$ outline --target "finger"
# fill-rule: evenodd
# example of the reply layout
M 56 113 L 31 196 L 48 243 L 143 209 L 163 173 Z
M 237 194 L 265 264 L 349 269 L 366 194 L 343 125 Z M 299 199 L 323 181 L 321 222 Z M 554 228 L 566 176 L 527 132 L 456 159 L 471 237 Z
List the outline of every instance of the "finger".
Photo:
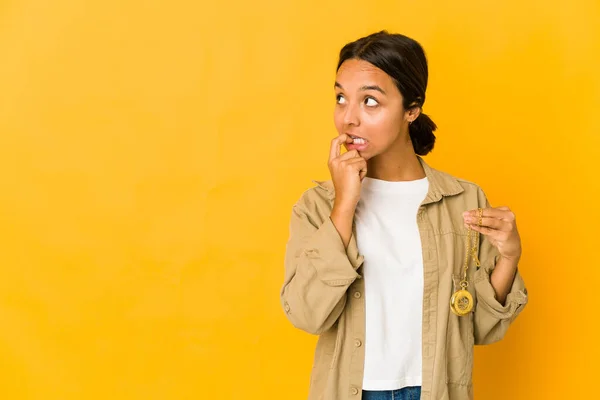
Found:
M 343 162 L 346 164 L 351 165 L 355 168 L 360 169 L 367 169 L 367 162 L 364 158 L 360 157 L 355 157 L 357 158 L 352 158 Z
M 340 152 L 340 147 L 343 142 L 341 140 L 345 140 L 347 135 L 343 134 L 339 135 L 331 140 L 331 142 L 329 160 L 330 161 L 339 156 Z
M 338 157 L 338 160 L 343 161 L 341 160 L 346 160 L 355 159 L 353 158 L 359 159 L 361 158 L 358 151 L 356 149 L 352 149 L 354 150 L 351 150 Z
M 366 160 L 362 158 L 355 158 L 357 159 L 352 159 L 347 161 L 348 164 L 352 165 L 353 168 L 357 168 L 361 182 L 366 176 L 367 172 L 367 168 L 368 168 Z
M 487 236 L 493 237 L 499 233 L 500 231 L 483 226 L 479 226 L 472 224 L 468 226 L 470 226 L 472 230 L 473 230 Z
M 486 227 L 497 230 L 501 230 L 508 231 L 511 229 L 508 222 L 501 219 L 495 218 L 486 217 L 482 218 L 480 222 L 478 217 L 467 217 L 464 221 L 468 224 L 472 224 Z
M 490 207 L 488 208 L 482 208 L 482 217 L 493 217 L 498 218 L 503 212 L 503 211 L 495 209 L 495 208 Z M 469 216 L 478 218 L 479 216 L 479 209 L 474 209 L 467 211 L 465 214 Z
M 355 156 L 357 157 L 351 157 L 342 161 L 350 163 L 364 163 L 366 166 L 366 160 L 363 158 L 359 156 Z M 345 154 L 340 157 L 340 158 L 344 156 Z M 357 150 L 352 150 L 355 151 Z
M 367 161 L 363 158 L 359 156 L 359 157 L 352 158 L 345 160 L 343 160 L 343 164 L 350 166 L 358 171 L 361 170 L 367 170 Z
M 367 169 L 365 168 L 360 170 L 359 175 L 361 181 L 366 177 L 367 173 Z
M 365 160 L 361 158 L 354 158 L 347 160 L 343 161 L 344 168 L 345 167 L 350 168 L 356 170 L 357 172 L 363 169 L 367 170 L 367 165 Z
M 341 152 L 340 148 L 343 143 L 348 142 L 352 142 L 353 140 L 349 136 L 345 134 L 342 134 L 332 139 L 331 144 L 330 150 L 329 161 L 331 161 L 335 158 L 339 156 Z
M 343 162 L 343 167 L 345 168 L 349 168 L 352 170 L 356 171 L 359 175 L 364 174 L 366 174 L 367 169 L 367 165 L 366 160 L 365 160 L 361 158 L 352 158 L 354 159 L 347 160 Z
M 506 206 L 501 206 L 503 207 L 497 207 L 497 209 L 501 210 L 504 214 L 502 218 L 502 219 L 506 221 L 513 222 L 516 220 L 516 217 L 514 213 L 510 208 Z
M 515 217 L 514 213 L 507 207 L 500 207 L 496 208 L 491 207 L 487 208 L 483 208 L 482 217 L 489 217 L 501 219 L 509 221 L 514 221 Z M 463 216 L 469 216 L 479 218 L 479 209 L 474 209 L 463 213 Z
M 512 233 L 503 231 L 491 229 L 486 227 L 480 227 L 476 225 L 472 225 L 471 227 L 473 230 L 482 234 L 489 238 L 493 243 L 499 243 L 506 242 Z

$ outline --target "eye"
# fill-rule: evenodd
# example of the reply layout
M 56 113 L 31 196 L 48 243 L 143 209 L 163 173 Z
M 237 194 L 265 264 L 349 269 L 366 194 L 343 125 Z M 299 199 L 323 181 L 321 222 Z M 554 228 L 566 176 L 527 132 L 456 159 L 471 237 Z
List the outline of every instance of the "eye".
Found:
M 336 96 L 336 102 L 339 104 L 344 104 L 345 102 L 345 101 L 344 97 L 340 94 L 339 94 L 337 95 Z
M 365 100 L 365 104 L 369 107 L 375 107 L 379 105 L 379 103 L 375 99 L 371 97 L 367 97 Z

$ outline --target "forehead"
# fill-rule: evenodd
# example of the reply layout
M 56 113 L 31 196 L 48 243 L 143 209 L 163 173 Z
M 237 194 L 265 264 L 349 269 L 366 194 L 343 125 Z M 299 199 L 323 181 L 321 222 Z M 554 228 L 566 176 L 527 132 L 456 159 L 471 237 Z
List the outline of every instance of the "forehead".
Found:
M 366 84 L 376 84 L 382 87 L 390 88 L 390 87 L 395 86 L 393 81 L 390 76 L 383 71 L 367 61 L 354 59 L 344 61 L 339 69 L 336 76 L 336 82 L 340 83 L 344 88 L 349 89 L 355 86 L 359 87 Z

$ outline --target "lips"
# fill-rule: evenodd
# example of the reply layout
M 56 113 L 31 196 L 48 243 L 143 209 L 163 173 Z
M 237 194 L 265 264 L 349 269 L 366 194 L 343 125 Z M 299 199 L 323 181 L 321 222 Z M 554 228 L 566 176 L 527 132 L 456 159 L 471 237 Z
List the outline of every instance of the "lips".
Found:
M 349 137 L 353 139 L 353 143 L 356 144 L 364 144 L 368 141 L 367 140 L 361 137 L 354 135 L 352 135 L 348 134 Z

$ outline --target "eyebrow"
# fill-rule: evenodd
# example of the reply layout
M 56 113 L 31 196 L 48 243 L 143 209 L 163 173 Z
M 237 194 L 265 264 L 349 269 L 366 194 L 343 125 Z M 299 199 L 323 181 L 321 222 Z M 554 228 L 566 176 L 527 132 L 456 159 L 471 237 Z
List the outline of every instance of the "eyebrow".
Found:
M 361 91 L 372 90 L 378 91 L 385 95 L 386 95 L 386 93 L 382 88 L 377 85 L 368 85 L 366 86 L 362 86 L 360 89 Z M 340 89 L 344 90 L 341 84 L 336 81 L 334 85 L 334 87 L 340 88 Z

